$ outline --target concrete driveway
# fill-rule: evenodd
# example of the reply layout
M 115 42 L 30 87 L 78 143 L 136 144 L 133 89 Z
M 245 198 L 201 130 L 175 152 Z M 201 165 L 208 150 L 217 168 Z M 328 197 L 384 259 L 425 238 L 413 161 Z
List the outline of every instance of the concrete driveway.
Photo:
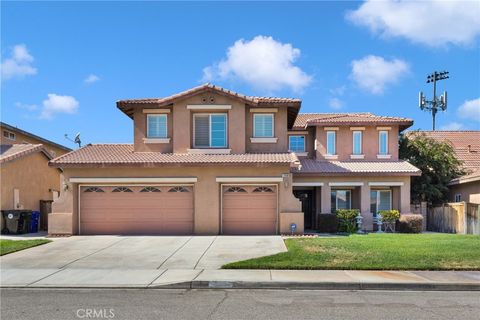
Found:
M 55 239 L 52 243 L 7 255 L 1 258 L 1 269 L 7 269 L 151 269 L 218 269 L 226 263 L 278 253 L 287 250 L 281 236 L 73 236 L 75 237 Z

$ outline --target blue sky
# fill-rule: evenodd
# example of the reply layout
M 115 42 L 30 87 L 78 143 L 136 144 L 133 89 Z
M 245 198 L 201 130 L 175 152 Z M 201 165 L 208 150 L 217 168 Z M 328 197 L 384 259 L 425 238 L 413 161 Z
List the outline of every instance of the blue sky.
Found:
M 210 2 L 206 3 L 112 2 L 95 3 L 47 2 L 2 2 L 1 23 L 1 56 L 2 60 L 1 117 L 3 121 L 57 142 L 73 147 L 63 136 L 81 132 L 83 143 L 118 142 L 133 142 L 132 121 L 115 107 L 115 101 L 124 98 L 159 97 L 172 94 L 208 81 L 248 95 L 268 95 L 298 97 L 303 100 L 302 112 L 350 112 L 369 111 L 377 114 L 410 117 L 415 120 L 414 128 L 431 129 L 431 116 L 418 108 L 418 91 L 422 90 L 430 99 L 432 87 L 425 83 L 427 74 L 436 70 L 450 70 L 450 79 L 440 82 L 438 91 L 448 90 L 448 111 L 438 115 L 437 127 L 480 130 L 480 2 L 451 3 L 434 1 L 430 3 L 364 3 L 360 2 L 256 3 Z

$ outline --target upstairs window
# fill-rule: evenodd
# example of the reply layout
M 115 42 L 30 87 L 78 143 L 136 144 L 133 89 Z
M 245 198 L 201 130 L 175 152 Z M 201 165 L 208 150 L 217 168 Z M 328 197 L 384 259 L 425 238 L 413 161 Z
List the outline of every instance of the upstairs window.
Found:
M 194 148 L 223 148 L 227 147 L 227 114 L 195 114 L 193 120 L 194 118 Z
M 164 114 L 160 115 L 148 114 L 147 117 L 147 137 L 150 138 L 167 138 L 167 115 Z
M 254 114 L 253 117 L 253 133 L 254 137 L 259 138 L 270 138 L 274 137 L 274 115 L 272 114 Z
M 352 151 L 354 155 L 361 155 L 362 153 L 362 131 L 353 131 L 353 137 L 352 135 L 353 141 L 353 149 Z
M 336 131 L 327 131 L 327 155 L 336 155 Z
M 379 131 L 379 154 L 382 155 L 387 155 L 388 153 L 388 131 Z
M 16 140 L 16 138 L 15 133 L 5 130 L 3 132 L 3 136 L 8 139 L 11 140 Z
M 290 136 L 289 137 L 289 150 L 292 152 L 305 152 L 305 136 L 296 136 L 292 135 Z

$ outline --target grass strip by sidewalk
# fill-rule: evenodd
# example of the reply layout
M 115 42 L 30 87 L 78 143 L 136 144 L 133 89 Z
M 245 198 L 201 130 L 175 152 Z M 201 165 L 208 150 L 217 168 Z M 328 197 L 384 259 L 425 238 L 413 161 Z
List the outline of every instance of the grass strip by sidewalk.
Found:
M 11 240 L 3 239 L 1 240 L 0 241 L 0 256 L 1 256 L 18 251 L 33 247 L 51 242 L 51 240 L 42 239 L 26 240 Z
M 480 270 L 480 236 L 474 235 L 439 234 L 371 234 L 367 235 L 352 235 L 344 237 L 318 238 L 293 238 L 284 240 L 289 252 L 231 263 L 223 266 L 224 269 L 306 269 L 369 270 Z

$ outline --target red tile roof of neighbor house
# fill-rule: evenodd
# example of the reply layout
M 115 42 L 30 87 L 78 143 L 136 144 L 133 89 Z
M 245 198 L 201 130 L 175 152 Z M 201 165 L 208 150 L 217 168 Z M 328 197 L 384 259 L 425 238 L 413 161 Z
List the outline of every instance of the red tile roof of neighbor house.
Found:
M 91 144 L 56 158 L 50 162 L 50 166 L 61 167 L 87 167 L 120 166 L 146 166 L 150 167 L 172 165 L 207 165 L 211 164 L 220 165 L 265 165 L 288 164 L 298 162 L 298 158 L 293 153 L 275 153 L 243 154 L 201 154 L 145 152 L 134 152 L 133 144 Z
M 3 144 L 5 145 L 0 145 L 0 163 L 4 163 L 26 156 L 36 152 L 42 152 L 46 155 L 48 159 L 52 159 L 52 158 L 48 151 L 44 148 L 42 144 L 17 144 L 9 145 Z
M 292 168 L 291 171 L 300 174 L 333 175 L 375 175 L 379 174 L 400 175 L 421 175 L 421 171 L 411 164 L 406 161 L 394 161 L 390 162 L 384 161 L 321 161 L 310 159 L 300 159 L 300 168 Z
M 298 114 L 295 122 L 293 128 L 298 130 L 302 130 L 309 126 L 338 126 L 342 125 L 346 126 L 365 125 L 399 125 L 402 131 L 403 130 L 409 127 L 413 124 L 413 120 L 408 118 L 383 116 L 379 116 L 368 112 L 362 113 L 312 113 Z
M 413 131 L 408 133 L 409 136 L 420 134 L 422 134 L 438 141 L 445 141 L 451 144 L 459 160 L 463 161 L 463 166 L 467 172 L 466 175 L 452 181 L 452 184 L 456 183 L 460 183 L 463 181 L 472 181 L 480 179 L 480 130 L 472 130 L 468 131 Z

